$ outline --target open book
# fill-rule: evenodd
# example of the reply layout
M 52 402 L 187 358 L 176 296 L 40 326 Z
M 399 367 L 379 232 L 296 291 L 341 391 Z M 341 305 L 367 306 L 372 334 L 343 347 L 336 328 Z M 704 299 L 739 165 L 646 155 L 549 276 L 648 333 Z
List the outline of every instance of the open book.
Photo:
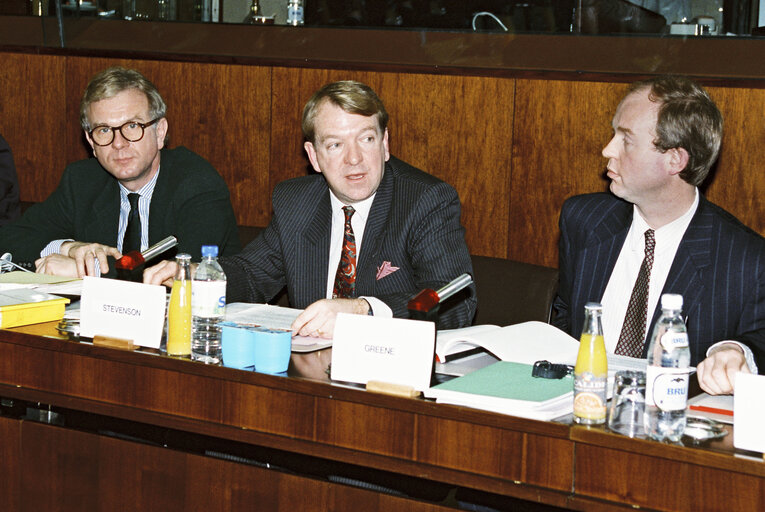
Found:
M 439 362 L 445 362 L 468 353 L 477 348 L 483 349 L 501 360 L 530 364 L 540 360 L 547 360 L 553 363 L 575 365 L 579 346 L 579 341 L 552 325 L 536 320 L 503 327 L 492 325 L 480 325 L 459 329 L 438 331 L 436 343 L 436 357 Z M 620 370 L 645 370 L 646 360 L 612 354 L 608 354 L 609 373 Z

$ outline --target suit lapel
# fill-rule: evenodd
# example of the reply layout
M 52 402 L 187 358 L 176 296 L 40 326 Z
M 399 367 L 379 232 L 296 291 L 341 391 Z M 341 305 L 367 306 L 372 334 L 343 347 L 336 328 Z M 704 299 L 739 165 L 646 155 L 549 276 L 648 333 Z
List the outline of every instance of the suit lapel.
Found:
M 711 247 L 714 216 L 708 207 L 708 203 L 704 197 L 700 196 L 699 206 L 679 245 L 661 294 L 668 293 L 682 294 L 684 305 L 693 304 L 698 304 L 705 290 L 705 284 L 702 273 L 704 268 L 708 267 L 711 263 Z M 652 332 L 654 326 L 660 315 L 660 305 L 658 305 L 654 313 L 648 333 Z M 684 306 L 684 315 L 689 313 L 687 306 Z
M 312 276 L 303 283 L 307 297 L 325 297 L 326 293 L 329 259 L 329 252 L 332 218 L 331 205 L 327 185 L 322 185 L 322 190 L 316 193 L 321 197 L 314 208 L 313 214 L 309 215 L 311 219 L 302 235 L 305 251 L 303 264 L 306 270 L 305 276 Z
M 601 301 L 604 292 L 629 230 L 632 220 L 632 208 L 627 208 L 621 211 L 615 207 L 605 215 L 602 222 L 595 227 L 587 241 L 585 248 L 582 276 L 591 276 L 592 284 L 589 300 Z M 621 206 L 620 202 L 615 205 Z
M 380 252 L 391 206 L 394 188 L 394 172 L 390 163 L 386 163 L 384 175 L 373 201 L 366 224 L 359 257 L 356 281 L 356 295 L 372 295 L 376 280 L 378 260 L 377 256 Z
M 83 234 L 83 240 L 92 241 L 104 240 L 114 247 L 117 247 L 118 227 L 119 223 L 120 205 L 119 188 L 116 180 L 110 178 L 104 187 L 103 193 L 101 193 L 91 205 L 91 213 L 88 225 Z

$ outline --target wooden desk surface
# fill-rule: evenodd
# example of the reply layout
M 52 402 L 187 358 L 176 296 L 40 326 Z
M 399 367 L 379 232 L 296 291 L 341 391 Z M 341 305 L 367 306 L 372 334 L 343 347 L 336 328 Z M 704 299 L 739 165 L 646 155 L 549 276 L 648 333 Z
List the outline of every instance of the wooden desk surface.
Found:
M 426 401 L 381 395 L 329 382 L 325 370 L 329 360 L 329 351 L 293 355 L 288 378 L 213 366 L 147 353 L 120 351 L 67 340 L 55 331 L 55 324 L 42 324 L 0 332 L 0 393 L 2 397 L 35 402 L 267 448 L 424 479 L 432 482 L 581 510 L 642 507 L 669 510 L 765 510 L 765 464 L 759 454 L 747 454 L 732 448 L 732 434 L 702 447 L 688 447 L 627 438 L 599 428 L 588 428 L 557 422 L 543 422 Z

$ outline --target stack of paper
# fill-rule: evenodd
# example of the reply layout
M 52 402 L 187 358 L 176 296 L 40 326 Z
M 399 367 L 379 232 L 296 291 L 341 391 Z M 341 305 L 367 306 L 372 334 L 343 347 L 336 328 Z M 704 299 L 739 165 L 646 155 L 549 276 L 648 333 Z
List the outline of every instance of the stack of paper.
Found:
M 573 412 L 573 378 L 570 374 L 562 379 L 548 379 L 531 377 L 532 365 L 505 361 L 499 361 L 489 366 L 431 388 L 425 393 L 428 398 L 435 398 L 437 402 L 466 406 L 517 416 L 547 421 Z
M 63 317 L 68 299 L 29 289 L 0 290 L 0 327 L 6 328 L 59 320 Z

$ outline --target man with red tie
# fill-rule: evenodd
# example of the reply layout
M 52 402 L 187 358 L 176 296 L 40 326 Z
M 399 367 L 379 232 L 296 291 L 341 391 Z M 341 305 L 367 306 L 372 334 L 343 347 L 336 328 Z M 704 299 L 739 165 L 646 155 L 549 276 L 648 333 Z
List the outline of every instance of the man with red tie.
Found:
M 365 83 L 342 81 L 324 85 L 307 103 L 303 112 L 304 147 L 316 174 L 285 181 L 276 186 L 273 195 L 273 217 L 268 227 L 238 255 L 219 259 L 228 279 L 227 301 L 268 302 L 285 286 L 291 306 L 304 309 L 293 325 L 293 331 L 304 336 L 332 337 L 336 315 L 340 312 L 407 318 L 407 301 L 423 288 L 437 289 L 464 273 L 473 273 L 460 219 L 460 201 L 454 187 L 391 156 L 388 141 L 388 115 L 379 97 Z M 475 292 L 472 287 L 441 305 L 438 328 L 456 328 L 470 325 L 476 308 Z M 169 283 L 175 264 L 165 263 L 144 273 L 144 282 Z

